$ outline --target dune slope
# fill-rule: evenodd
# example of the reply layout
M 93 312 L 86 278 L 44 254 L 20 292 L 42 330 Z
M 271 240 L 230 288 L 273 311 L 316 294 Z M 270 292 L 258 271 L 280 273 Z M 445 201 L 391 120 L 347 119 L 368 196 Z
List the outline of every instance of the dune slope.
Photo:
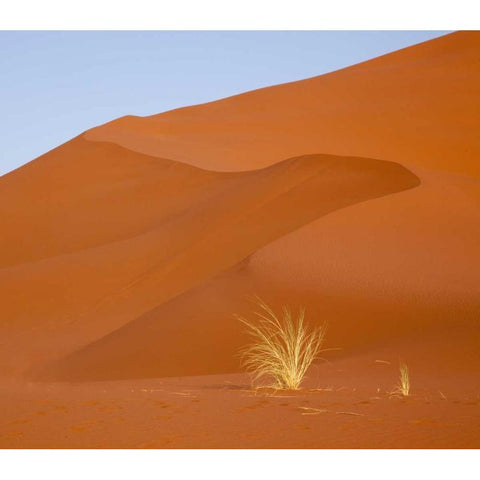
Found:
M 480 108 L 480 32 L 457 32 L 334 72 L 309 79 L 262 89 L 205 104 L 176 110 L 144 118 L 127 116 L 91 130 L 85 134 L 89 140 L 108 140 L 140 152 L 166 157 L 209 169 L 233 171 L 259 168 L 289 157 L 311 153 L 326 153 L 376 158 L 480 177 L 480 139 L 478 133 L 478 112 Z
M 407 357 L 412 339 L 422 341 L 435 369 L 436 347 L 444 338 L 459 355 L 446 354 L 437 362 L 454 371 L 479 372 L 478 310 L 480 306 L 480 168 L 480 117 L 480 33 L 458 32 L 323 76 L 251 92 L 207 104 L 185 108 L 145 118 L 125 117 L 91 130 L 0 180 L 3 236 L 0 277 L 3 306 L 1 366 L 5 374 L 64 380 L 97 380 L 232 372 L 238 370 L 237 348 L 246 340 L 231 314 L 251 309 L 244 296 L 259 293 L 274 304 L 306 305 L 312 322 L 329 320 L 331 346 L 343 348 L 337 355 L 349 356 L 390 346 Z
M 399 164 L 369 159 L 315 155 L 293 158 L 263 169 L 241 173 L 215 173 L 170 161 L 134 153 L 115 145 L 94 143 L 78 138 L 28 166 L 36 171 L 32 176 L 47 179 L 39 185 L 52 189 L 52 194 L 33 205 L 34 222 L 17 220 L 16 212 L 24 212 L 38 193 L 18 172 L 4 182 L 17 196 L 9 204 L 10 214 L 5 219 L 4 229 L 13 232 L 4 251 L 13 254 L 5 260 L 19 263 L 4 267 L 0 273 L 4 303 L 4 338 L 8 340 L 3 350 L 6 372 L 29 369 L 103 335 L 221 271 L 241 261 L 267 243 L 333 210 L 365 200 L 418 185 L 418 178 Z M 65 168 L 67 162 L 73 162 L 77 168 Z M 79 211 L 79 219 L 71 218 Z M 17 248 L 24 237 L 22 248 Z
M 254 306 L 249 299 L 254 295 L 260 295 L 278 308 L 283 304 L 306 306 L 308 320 L 314 324 L 329 322 L 328 346 L 341 349 L 328 355 L 330 359 L 391 346 L 391 354 L 413 361 L 420 354 L 411 348 L 420 342 L 424 348 L 420 355 L 423 368 L 441 368 L 456 372 L 478 372 L 479 322 L 479 274 L 478 241 L 480 237 L 480 207 L 475 184 L 461 178 L 445 187 L 442 174 L 435 182 L 396 194 L 357 204 L 322 217 L 268 244 L 231 269 L 163 304 L 111 334 L 62 360 L 53 368 L 57 378 L 77 380 L 215 374 L 236 371 L 240 368 L 236 353 L 248 340 L 233 313 L 237 312 L 248 316 Z M 453 208 L 438 202 L 440 195 L 455 201 Z M 461 214 L 456 209 L 460 201 L 468 205 Z

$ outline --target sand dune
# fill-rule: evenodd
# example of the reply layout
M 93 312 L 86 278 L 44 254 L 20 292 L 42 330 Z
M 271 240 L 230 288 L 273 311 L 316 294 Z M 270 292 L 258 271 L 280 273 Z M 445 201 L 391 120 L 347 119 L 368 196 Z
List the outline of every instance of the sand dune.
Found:
M 173 299 L 104 338 L 64 359 L 54 367 L 55 375 L 76 380 L 214 374 L 237 371 L 239 358 L 233 355 L 247 340 L 231 312 L 248 315 L 253 306 L 248 298 L 258 293 L 277 306 L 287 303 L 306 306 L 311 323 L 327 321 L 329 325 L 329 346 L 341 349 L 328 357 L 350 356 L 391 344 L 396 356 L 412 359 L 411 345 L 421 342 L 426 346 L 422 354 L 425 368 L 478 372 L 477 352 L 480 341 L 478 310 L 480 207 L 474 190 L 467 195 L 473 185 L 463 178 L 449 182 L 448 188 L 441 182 L 445 175 L 431 176 L 429 184 L 336 211 L 282 237 L 260 249 L 234 268 Z M 444 206 L 438 199 L 450 191 L 446 199 L 456 207 Z M 455 209 L 460 202 L 471 203 L 461 214 Z M 439 338 L 449 339 L 449 354 Z M 427 347 L 432 341 L 436 348 Z
M 36 365 L 38 355 L 45 356 L 40 363 L 97 338 L 245 258 L 269 242 L 333 210 L 361 201 L 418 185 L 418 178 L 398 164 L 368 159 L 313 155 L 291 159 L 260 170 L 242 173 L 215 173 L 161 159 L 156 160 L 107 144 L 92 144 L 80 138 L 54 151 L 56 158 L 40 159 L 29 166 L 60 188 L 54 196 L 37 201 L 34 208 L 36 225 L 20 224 L 4 226 L 15 233 L 5 251 L 24 255 L 21 263 L 1 269 L 0 279 L 5 297 L 5 336 L 16 353 L 7 368 L 19 370 Z M 81 173 L 65 169 L 63 160 L 73 150 L 80 155 L 67 157 L 70 161 L 88 154 L 90 165 L 83 161 L 81 169 L 100 181 L 76 183 Z M 10 204 L 10 210 L 24 211 L 38 192 L 28 185 L 14 185 L 19 202 Z M 15 252 L 23 237 L 32 243 Z M 103 176 L 108 174 L 110 168 L 118 175 L 107 182 Z M 26 263 L 25 258 L 49 254 L 44 258 Z M 78 223 L 69 216 L 77 210 L 81 212 Z M 15 223 L 17 215 L 11 214 L 10 219 Z M 131 199 L 139 203 L 127 205 Z M 144 211 L 136 216 L 136 208 Z M 30 366 L 33 351 L 35 360 Z
M 257 90 L 218 101 L 143 118 L 130 115 L 86 132 L 86 139 L 112 141 L 133 150 L 185 162 L 207 169 L 232 171 L 259 168 L 293 156 L 311 153 L 325 153 L 385 159 L 432 169 L 480 176 L 480 139 L 478 133 L 478 112 L 480 108 L 480 91 L 478 53 L 480 46 L 479 32 L 457 32 L 319 77 Z
M 56 364 L 52 369 L 64 378 L 124 378 L 230 372 L 238 369 L 238 360 L 233 354 L 244 340 L 230 313 L 249 309 L 245 296 L 256 292 L 278 303 L 306 304 L 314 321 L 329 320 L 331 342 L 348 352 L 375 347 L 401 338 L 421 334 L 426 341 L 439 330 L 445 331 L 454 327 L 470 329 L 474 347 L 478 339 L 476 314 L 479 306 L 480 258 L 478 247 L 480 236 L 480 187 L 475 156 L 479 151 L 477 130 L 478 85 L 479 67 L 475 57 L 479 34 L 460 32 L 321 77 L 256 91 L 216 102 L 140 119 L 127 117 L 85 133 L 86 139 L 115 141 L 130 149 L 168 156 L 187 163 L 218 170 L 250 170 L 274 163 L 281 155 L 311 151 L 362 152 L 372 156 L 399 160 L 422 180 L 418 188 L 340 210 L 325 217 L 298 222 L 296 230 L 286 236 L 273 234 L 267 247 L 249 252 L 248 258 L 225 276 L 218 266 L 218 277 L 206 282 L 166 304 L 158 301 L 155 310 Z M 253 239 L 250 227 L 236 225 L 246 238 Z M 277 209 L 275 214 L 284 221 L 285 212 Z M 303 208 L 314 203 L 305 197 Z M 195 332 L 188 340 L 183 332 Z
M 355 359 L 387 352 L 408 359 L 427 376 L 441 371 L 455 380 L 456 390 L 478 377 L 480 286 L 480 73 L 478 32 L 458 32 L 320 77 L 258 90 L 218 101 L 146 117 L 124 117 L 91 130 L 0 179 L 0 287 L 2 307 L 0 360 L 1 378 L 66 381 L 131 380 L 152 377 L 205 375 L 238 372 L 237 352 L 247 339 L 232 314 L 250 312 L 249 295 L 259 294 L 275 306 L 305 304 L 310 322 L 329 321 L 328 347 L 340 347 L 328 357 L 336 364 L 346 364 L 355 378 Z

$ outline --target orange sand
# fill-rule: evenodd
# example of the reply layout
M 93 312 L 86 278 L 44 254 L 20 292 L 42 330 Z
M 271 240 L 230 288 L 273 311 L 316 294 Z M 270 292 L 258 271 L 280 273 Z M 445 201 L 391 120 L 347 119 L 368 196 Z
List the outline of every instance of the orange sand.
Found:
M 480 32 L 458 32 L 320 77 L 250 92 L 223 100 L 148 117 L 124 117 L 91 130 L 0 179 L 0 287 L 2 308 L 0 364 L 6 425 L 0 426 L 0 447 L 53 447 L 455 447 L 480 446 L 477 423 L 480 388 L 479 324 L 480 298 L 480 61 Z M 341 348 L 327 356 L 332 363 L 312 369 L 309 389 L 333 385 L 340 391 L 298 393 L 282 407 L 276 397 L 253 398 L 239 369 L 237 352 L 247 339 L 233 313 L 249 314 L 251 294 L 259 294 L 272 304 L 305 305 L 310 322 L 329 321 L 328 346 Z M 399 356 L 411 366 L 416 395 L 403 403 L 386 395 L 396 380 Z M 93 415 L 88 402 L 109 407 L 121 404 L 123 422 L 97 408 Z M 301 415 L 302 405 L 328 410 L 324 415 Z M 198 402 L 173 392 L 178 388 L 197 391 Z M 34 411 L 43 402 L 49 405 L 41 422 Z M 337 413 L 338 409 L 362 410 L 362 416 Z M 398 439 L 386 438 L 384 428 L 394 428 Z M 158 401 L 175 410 L 175 415 L 159 410 Z M 391 362 L 389 367 L 374 362 L 379 357 Z M 219 407 L 226 395 L 230 406 Z

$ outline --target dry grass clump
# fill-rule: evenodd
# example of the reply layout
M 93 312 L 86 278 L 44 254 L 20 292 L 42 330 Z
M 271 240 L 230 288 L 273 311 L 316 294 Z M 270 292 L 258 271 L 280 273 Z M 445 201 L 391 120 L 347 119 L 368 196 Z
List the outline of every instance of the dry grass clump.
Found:
M 393 395 L 410 396 L 410 383 L 408 367 L 405 363 L 400 363 L 400 375 L 399 382 L 395 388 L 391 393 Z
M 281 317 L 277 315 L 264 301 L 257 297 L 256 302 L 261 310 L 254 312 L 256 321 L 247 321 L 244 317 L 236 316 L 248 328 L 248 332 L 253 339 L 252 343 L 241 350 L 242 365 L 253 377 L 253 383 L 264 377 L 272 378 L 274 382 L 273 388 L 295 390 L 299 389 L 309 367 L 320 354 L 326 331 L 326 324 L 316 328 L 310 328 L 305 323 L 305 309 L 301 308 L 297 316 L 294 316 L 288 307 L 283 307 Z

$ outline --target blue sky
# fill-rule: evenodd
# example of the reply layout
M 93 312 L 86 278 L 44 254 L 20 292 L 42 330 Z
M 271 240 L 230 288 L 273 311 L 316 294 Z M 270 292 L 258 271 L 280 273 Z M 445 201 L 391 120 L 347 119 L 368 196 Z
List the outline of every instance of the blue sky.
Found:
M 52 32 L 32 31 L 18 32 L 0 31 L 0 175 L 12 170 L 92 127 L 127 114 L 149 115 L 180 107 L 209 101 L 254 89 L 322 74 L 448 33 L 441 31 L 273 31 L 211 32 L 200 31 Z

